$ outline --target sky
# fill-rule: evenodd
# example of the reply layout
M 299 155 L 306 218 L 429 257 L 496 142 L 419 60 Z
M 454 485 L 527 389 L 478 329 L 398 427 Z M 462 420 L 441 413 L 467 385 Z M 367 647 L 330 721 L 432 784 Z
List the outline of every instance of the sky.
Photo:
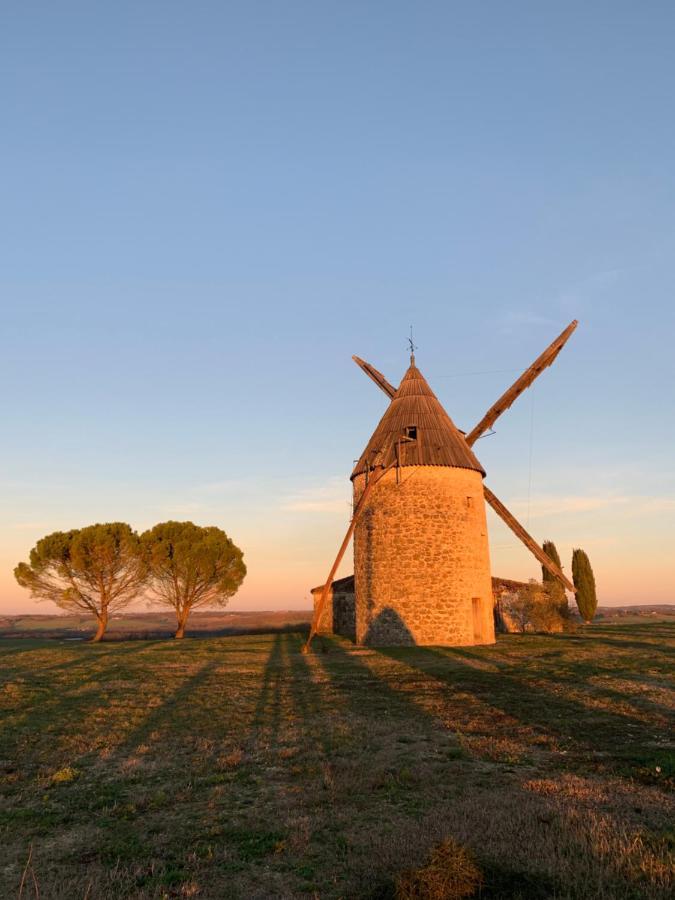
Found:
M 0 16 L 0 613 L 48 612 L 13 581 L 12 570 L 43 534 L 102 521 L 124 520 L 139 530 L 171 518 L 221 526 L 244 551 L 249 573 L 231 609 L 303 608 L 326 575 L 350 519 L 350 471 L 384 411 L 387 399 L 349 359 L 357 353 L 398 384 L 408 364 L 406 337 L 413 324 L 419 367 L 458 426 L 467 431 L 573 317 L 581 324 L 556 362 L 475 447 L 491 488 L 540 541 L 553 539 L 569 572 L 572 547 L 586 548 L 596 573 L 600 604 L 675 602 L 675 227 L 674 6 L 667 2 L 293 2 L 71 2 L 4 4 Z M 537 562 L 489 510 L 492 573 L 511 578 L 537 577 Z

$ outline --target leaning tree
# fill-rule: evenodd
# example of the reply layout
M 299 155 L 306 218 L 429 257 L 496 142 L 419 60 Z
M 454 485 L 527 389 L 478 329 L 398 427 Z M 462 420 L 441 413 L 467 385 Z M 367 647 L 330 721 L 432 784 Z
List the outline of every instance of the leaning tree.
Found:
M 89 526 L 65 532 L 55 532 L 39 540 L 30 553 L 30 561 L 19 563 L 14 570 L 15 577 L 20 585 L 29 589 L 33 597 L 39 600 L 49 600 L 66 611 L 87 613 L 95 618 L 98 627 L 92 641 L 100 641 L 104 634 L 111 614 L 124 608 L 136 598 L 146 579 L 146 567 L 141 556 L 139 537 L 127 523 L 116 522 Z
M 156 525 L 141 536 L 144 559 L 148 567 L 150 591 L 155 602 L 175 610 L 177 621 L 176 639 L 183 638 L 187 621 L 193 609 L 208 606 L 225 606 L 229 598 L 236 593 L 246 574 L 242 552 L 222 530 L 214 526 L 200 527 L 191 522 L 168 521 Z
M 586 624 L 590 624 L 595 614 L 597 607 L 597 598 L 594 574 L 587 554 L 581 549 L 573 549 L 572 568 L 574 585 L 577 590 L 576 601 L 581 616 Z

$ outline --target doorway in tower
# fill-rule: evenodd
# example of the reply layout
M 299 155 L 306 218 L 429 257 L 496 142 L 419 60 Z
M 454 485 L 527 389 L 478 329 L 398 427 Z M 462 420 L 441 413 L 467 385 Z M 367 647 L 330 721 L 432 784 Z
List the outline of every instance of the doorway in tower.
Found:
M 473 630 L 473 634 L 474 642 L 479 643 L 483 642 L 483 619 L 481 598 L 475 596 L 472 600 Z

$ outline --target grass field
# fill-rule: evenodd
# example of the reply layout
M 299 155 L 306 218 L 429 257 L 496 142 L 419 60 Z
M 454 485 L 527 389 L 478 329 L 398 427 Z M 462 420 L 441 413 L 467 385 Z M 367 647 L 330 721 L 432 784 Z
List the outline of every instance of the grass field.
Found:
M 284 634 L 92 645 L 42 640 L 0 640 L 0 897 L 52 898 L 239 897 L 392 898 L 397 872 L 422 864 L 433 846 L 449 835 L 472 850 L 483 873 L 482 898 L 667 898 L 673 892 L 673 737 L 675 624 L 595 627 L 576 636 L 503 636 L 494 648 L 365 650 L 336 639 L 318 641 L 309 656 L 300 655 L 300 635 Z

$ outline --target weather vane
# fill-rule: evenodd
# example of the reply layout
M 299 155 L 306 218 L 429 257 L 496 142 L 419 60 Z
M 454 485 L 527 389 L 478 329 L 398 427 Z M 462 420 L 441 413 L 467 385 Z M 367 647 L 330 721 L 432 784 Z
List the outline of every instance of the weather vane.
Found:
M 414 344 L 413 337 L 413 327 L 414 326 L 410 325 L 410 335 L 408 339 L 409 348 L 411 361 L 411 364 L 414 363 L 414 354 L 416 349 L 418 349 L 417 345 Z

